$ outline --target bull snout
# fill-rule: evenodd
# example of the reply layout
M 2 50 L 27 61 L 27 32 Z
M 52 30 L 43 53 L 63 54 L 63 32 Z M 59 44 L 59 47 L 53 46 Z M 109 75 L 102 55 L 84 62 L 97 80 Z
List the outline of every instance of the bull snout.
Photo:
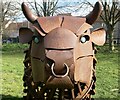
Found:
M 47 59 L 48 57 L 47 63 L 47 67 L 49 67 L 49 71 L 50 70 L 52 75 L 55 77 L 59 78 L 62 77 L 60 78 L 67 76 L 69 74 L 70 70 L 70 64 L 68 64 L 69 59 L 72 58 L 72 53 L 69 51 L 65 51 L 53 50 L 49 50 L 46 55 Z

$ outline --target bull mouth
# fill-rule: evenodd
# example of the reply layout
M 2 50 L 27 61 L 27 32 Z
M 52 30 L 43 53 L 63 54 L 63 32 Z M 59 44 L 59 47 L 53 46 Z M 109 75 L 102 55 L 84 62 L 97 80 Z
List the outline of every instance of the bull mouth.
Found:
M 72 47 L 70 48 L 44 48 L 47 50 L 58 50 L 62 51 L 69 50 L 67 51 L 72 50 L 75 48 Z
M 54 71 L 54 67 L 55 63 L 52 63 L 51 66 L 51 73 L 48 78 L 46 82 L 46 86 L 49 88 L 52 88 L 50 87 L 55 88 L 67 88 L 65 87 L 72 89 L 70 88 L 74 88 L 74 82 L 73 84 L 72 80 L 69 75 L 70 73 L 69 74 L 70 70 L 67 64 L 65 62 L 64 65 L 66 69 L 65 73 L 61 74 L 56 74 Z
M 46 83 L 46 87 L 51 88 L 63 88 L 63 89 L 67 88 L 71 89 L 74 88 L 74 85 L 71 80 L 69 76 L 62 77 L 60 78 L 52 76 L 50 76 L 47 81 Z

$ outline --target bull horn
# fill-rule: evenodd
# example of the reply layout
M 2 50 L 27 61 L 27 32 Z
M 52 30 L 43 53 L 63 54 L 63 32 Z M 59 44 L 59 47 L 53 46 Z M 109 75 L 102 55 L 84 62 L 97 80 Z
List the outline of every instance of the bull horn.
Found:
M 28 20 L 29 21 L 32 23 L 36 22 L 34 21 L 39 17 L 33 14 L 32 13 L 26 4 L 23 2 L 22 5 L 22 9 L 23 13 Z
M 91 25 L 95 22 L 100 15 L 102 7 L 100 3 L 101 2 L 96 2 L 96 4 L 94 6 L 93 11 L 89 13 L 86 17 L 86 22 Z

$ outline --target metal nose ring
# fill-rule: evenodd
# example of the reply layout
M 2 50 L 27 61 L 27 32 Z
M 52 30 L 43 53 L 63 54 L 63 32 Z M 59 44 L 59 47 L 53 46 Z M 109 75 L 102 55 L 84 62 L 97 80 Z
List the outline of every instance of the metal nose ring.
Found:
M 69 68 L 67 64 L 66 63 L 62 64 L 66 67 L 67 70 L 65 74 L 63 75 L 59 75 L 55 74 L 54 69 L 55 64 L 53 63 L 51 67 L 52 74 L 56 77 L 58 78 L 62 78 L 68 75 L 69 71 Z

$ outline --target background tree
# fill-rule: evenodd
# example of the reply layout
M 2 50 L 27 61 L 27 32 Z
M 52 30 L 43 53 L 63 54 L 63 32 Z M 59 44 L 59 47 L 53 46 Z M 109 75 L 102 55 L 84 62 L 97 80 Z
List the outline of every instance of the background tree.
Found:
M 113 42 L 114 36 L 114 32 L 116 24 L 120 21 L 120 7 L 119 2 L 115 1 L 117 0 L 113 0 L 110 2 L 105 1 L 107 0 L 102 1 L 104 0 L 101 0 L 101 2 L 103 6 L 103 11 L 101 15 L 101 17 L 105 24 L 106 24 L 108 36 L 109 38 L 109 50 L 114 50 L 114 40 Z
M 55 12 L 57 3 L 58 3 L 58 0 L 52 0 L 46 1 L 48 0 L 42 0 L 40 4 L 40 2 L 36 2 L 36 0 L 32 1 L 34 2 L 30 2 L 28 1 L 30 5 L 35 12 L 38 16 L 53 16 L 54 12 Z
M 36 14 L 36 15 L 41 16 L 51 16 L 59 14 L 67 13 L 70 14 L 72 12 L 74 12 L 81 8 L 82 8 L 83 4 L 82 4 L 81 0 L 78 2 L 70 1 L 72 2 L 66 2 L 62 0 L 42 0 L 38 2 L 39 1 L 34 0 L 33 2 L 29 2 L 29 0 L 27 1 Z
M 111 50 L 111 51 L 115 49 L 114 44 L 114 39 L 113 41 L 114 37 L 114 32 L 116 24 L 120 21 L 120 2 L 119 4 L 118 0 L 100 0 L 103 7 L 103 8 L 100 18 L 101 16 L 101 18 L 105 24 L 107 29 L 107 33 L 109 41 L 109 50 Z M 87 1 L 85 3 L 92 6 L 93 7 L 91 3 Z
M 17 8 L 16 3 L 12 1 L 8 1 L 4 0 L 6 1 L 0 1 L 0 6 L 1 4 L 0 9 L 0 40 L 2 40 L 2 35 L 3 35 L 5 30 L 17 17 L 18 13 L 20 10 L 21 9 Z

